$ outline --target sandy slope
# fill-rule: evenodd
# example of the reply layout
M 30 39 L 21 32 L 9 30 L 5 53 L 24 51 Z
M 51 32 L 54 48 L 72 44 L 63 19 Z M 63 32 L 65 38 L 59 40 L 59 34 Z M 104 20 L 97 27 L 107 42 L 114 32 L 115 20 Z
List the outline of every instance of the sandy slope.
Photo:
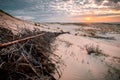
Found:
M 109 34 L 109 36 L 113 36 L 117 39 L 115 40 L 110 40 L 100 39 L 92 38 L 81 36 L 77 36 L 73 34 L 77 31 L 75 31 L 75 28 L 78 28 L 78 26 L 70 25 L 61 25 L 59 26 L 58 24 L 52 25 L 51 24 L 45 27 L 50 27 L 48 28 L 52 30 L 50 31 L 59 31 L 61 30 L 70 32 L 70 34 L 67 34 L 61 35 L 58 37 L 56 39 L 55 43 L 52 45 L 56 47 L 56 48 L 54 52 L 55 53 L 61 57 L 61 58 L 64 62 L 66 66 L 62 66 L 62 68 L 61 68 L 63 73 L 61 74 L 63 74 L 60 80 L 119 80 L 120 78 L 120 45 L 119 47 L 120 43 L 120 34 Z M 98 47 L 102 54 L 103 55 L 95 55 L 95 53 L 89 55 L 87 52 L 86 47 L 86 46 L 96 48 Z
M 72 35 L 66 34 L 58 37 L 55 43 L 56 46 L 57 44 L 57 48 L 55 52 L 55 53 L 60 55 L 64 61 L 67 66 L 64 69 L 62 78 L 59 80 L 119 80 L 119 77 L 120 75 L 118 74 L 120 69 L 120 47 L 118 47 L 102 43 L 99 42 L 99 43 L 92 40 L 87 39 L 83 37 L 74 36 Z M 108 55 L 110 56 L 103 56 L 105 55 L 99 56 L 92 54 L 93 55 L 88 55 L 85 47 L 87 45 L 93 45 L 95 47 L 99 46 L 100 50 L 102 50 L 103 53 Z M 116 72 L 115 74 L 116 70 L 118 70 L 117 73 Z M 111 74 L 112 76 L 112 77 L 110 76 Z M 111 73 L 108 72 L 110 71 Z
M 3 27 L 7 28 L 8 29 L 12 30 L 13 34 L 14 33 L 22 32 L 20 31 L 24 28 L 31 30 L 34 30 L 34 28 L 38 28 L 31 22 L 30 22 L 23 20 L 18 19 L 13 17 L 5 12 L 4 13 L 1 9 L 0 12 L 0 26 Z

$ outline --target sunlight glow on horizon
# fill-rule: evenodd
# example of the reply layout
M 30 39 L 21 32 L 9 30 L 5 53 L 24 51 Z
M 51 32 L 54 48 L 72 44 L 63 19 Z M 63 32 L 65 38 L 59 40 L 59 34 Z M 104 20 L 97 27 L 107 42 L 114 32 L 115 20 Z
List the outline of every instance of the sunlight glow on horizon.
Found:
M 91 22 L 92 21 L 91 17 L 85 17 L 85 22 Z
M 117 16 L 98 16 L 100 17 L 96 16 L 89 16 L 79 17 L 75 17 L 69 18 L 67 19 L 71 20 L 71 23 L 73 21 L 78 22 L 91 23 L 98 23 L 107 22 L 105 23 L 110 22 L 118 22 L 119 24 L 120 20 L 120 16 L 119 15 Z
M 119 22 L 120 20 L 120 16 L 116 17 L 110 17 L 112 16 L 108 17 L 105 16 L 101 17 L 97 17 L 94 16 L 90 17 L 86 17 L 82 20 L 79 21 L 84 22 L 90 23 L 89 22 L 91 23 L 94 22 L 92 23 L 97 22 Z

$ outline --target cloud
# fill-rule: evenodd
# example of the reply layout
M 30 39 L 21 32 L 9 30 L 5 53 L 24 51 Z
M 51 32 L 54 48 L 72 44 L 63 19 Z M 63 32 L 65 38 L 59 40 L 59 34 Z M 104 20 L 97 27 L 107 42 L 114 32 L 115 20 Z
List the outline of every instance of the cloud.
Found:
M 34 19 L 34 17 L 28 16 L 16 16 L 14 17 L 26 20 L 30 20 Z
M 21 16 L 21 18 L 25 18 L 25 16 L 27 16 L 26 19 L 36 20 L 40 21 L 44 20 L 48 20 L 52 18 L 56 19 L 57 16 L 62 17 L 76 16 L 93 15 L 105 15 L 116 14 L 120 14 L 120 0 L 3 0 L 5 1 L 1 0 L 0 1 L 0 8 L 6 11 L 14 16 Z M 29 17 L 30 15 L 31 17 L 31 18 Z
M 115 10 L 120 8 L 119 3 L 118 5 L 119 1 L 118 0 L 117 4 L 113 2 L 115 1 L 109 0 L 67 0 L 67 2 L 66 2 L 62 1 L 64 2 L 60 2 L 56 3 L 54 1 L 52 6 L 51 4 L 52 8 L 53 8 L 57 11 L 58 10 L 64 12 L 65 14 L 74 15 L 72 16 L 77 15 L 81 15 L 96 14 L 94 15 L 99 14 L 104 14 L 101 12 L 105 12 L 106 15 L 107 13 L 110 14 L 110 11 L 112 15 L 112 11 L 109 10 Z

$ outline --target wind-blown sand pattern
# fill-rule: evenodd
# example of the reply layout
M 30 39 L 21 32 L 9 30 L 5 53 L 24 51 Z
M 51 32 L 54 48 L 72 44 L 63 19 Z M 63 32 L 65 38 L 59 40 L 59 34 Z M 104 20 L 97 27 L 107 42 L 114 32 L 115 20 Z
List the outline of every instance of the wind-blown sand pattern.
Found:
M 91 27 L 91 25 L 84 26 L 71 24 L 62 25 L 60 24 L 47 24 L 49 25 L 45 28 L 49 27 L 49 29 L 57 31 L 65 31 L 69 33 L 70 34 L 64 34 L 57 37 L 53 46 L 55 46 L 55 50 L 54 53 L 58 54 L 64 62 L 66 66 L 64 66 L 62 72 L 62 76 L 60 80 L 119 80 L 120 78 L 120 45 L 120 35 L 119 33 L 120 25 L 116 25 L 116 26 L 113 31 L 112 29 L 113 25 L 105 24 L 99 24 L 99 26 L 95 27 Z M 99 30 L 98 33 L 97 30 L 100 29 L 105 29 L 105 27 L 103 28 L 103 27 L 101 28 L 100 26 L 105 26 L 111 31 L 104 30 L 104 32 L 103 34 L 103 30 Z M 86 30 L 89 30 L 87 29 L 96 31 L 96 33 L 94 33 L 94 35 L 90 35 L 93 33 L 91 33 Z M 101 36 L 98 38 L 93 36 Z M 98 25 L 96 24 L 94 24 L 94 26 Z M 77 31 L 76 30 L 76 29 L 80 29 Z M 115 29 L 117 30 L 119 31 L 115 31 Z M 94 31 L 90 31 L 92 32 Z M 115 27 L 115 24 L 114 25 Z M 76 34 L 77 33 L 77 36 Z

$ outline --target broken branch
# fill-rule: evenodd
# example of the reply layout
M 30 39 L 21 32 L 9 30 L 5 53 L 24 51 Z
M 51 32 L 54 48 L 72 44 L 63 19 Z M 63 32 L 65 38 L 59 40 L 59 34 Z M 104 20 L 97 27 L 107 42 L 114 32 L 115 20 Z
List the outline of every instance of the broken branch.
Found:
M 0 48 L 8 46 L 14 44 L 24 41 L 35 38 L 36 37 L 38 37 L 44 34 L 43 32 L 42 34 L 40 34 L 33 36 L 28 37 L 21 39 L 13 41 L 6 43 L 0 44 Z

